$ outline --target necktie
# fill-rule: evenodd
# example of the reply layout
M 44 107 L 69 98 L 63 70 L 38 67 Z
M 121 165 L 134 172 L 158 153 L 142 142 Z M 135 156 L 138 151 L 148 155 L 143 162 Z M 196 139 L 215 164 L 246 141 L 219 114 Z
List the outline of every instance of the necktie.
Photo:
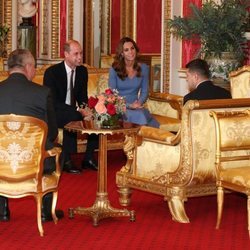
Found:
M 74 80 L 73 82 L 74 78 L 74 70 L 71 71 L 70 82 L 70 104 L 71 106 L 75 106 L 75 100 L 74 93 L 73 88 L 74 90 L 74 83 L 73 85 Z

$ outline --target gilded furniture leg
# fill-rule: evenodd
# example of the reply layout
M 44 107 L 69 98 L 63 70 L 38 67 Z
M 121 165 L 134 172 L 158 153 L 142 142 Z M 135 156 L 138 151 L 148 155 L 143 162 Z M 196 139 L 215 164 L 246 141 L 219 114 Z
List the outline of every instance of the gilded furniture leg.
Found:
M 55 212 L 56 204 L 57 202 L 58 192 L 53 192 L 52 206 L 51 210 L 53 211 L 51 211 L 53 220 L 56 225 L 58 221 L 58 219 Z
M 44 236 L 44 232 L 41 219 L 42 200 L 42 196 L 39 194 L 34 198 L 36 198 L 37 206 L 37 218 L 38 228 L 40 235 L 40 236 Z
M 188 216 L 186 215 L 184 203 L 186 200 L 186 198 L 184 194 L 184 190 L 182 190 L 179 188 L 169 188 L 167 191 L 167 197 L 165 197 L 165 200 L 169 201 L 168 202 L 169 209 L 171 213 L 172 217 L 173 220 L 182 223 L 188 223 L 190 222 Z
M 247 214 L 248 218 L 248 225 L 249 237 L 250 239 L 250 197 L 248 194 L 247 201 L 247 210 L 248 216 Z
M 119 202 L 121 206 L 129 206 L 131 201 L 132 190 L 128 187 L 122 187 L 120 186 L 118 190 L 119 196 Z
M 221 222 L 222 212 L 224 200 L 224 194 L 223 187 L 218 187 L 217 192 L 217 218 L 216 229 L 219 229 L 220 223 Z
M 121 168 L 120 172 L 125 172 L 127 173 L 131 171 L 132 170 L 136 170 L 132 167 L 134 166 L 135 168 L 135 156 L 136 138 L 137 134 L 135 133 L 127 135 L 125 135 L 124 145 L 123 146 L 123 150 L 127 158 L 126 165 Z

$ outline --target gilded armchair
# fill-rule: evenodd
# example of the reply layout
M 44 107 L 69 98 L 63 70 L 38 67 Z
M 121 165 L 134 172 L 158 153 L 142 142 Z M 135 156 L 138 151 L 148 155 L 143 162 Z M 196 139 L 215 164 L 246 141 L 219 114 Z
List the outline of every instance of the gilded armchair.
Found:
M 250 96 L 250 65 L 246 65 L 236 71 L 234 71 L 229 74 L 232 98 L 249 98 Z
M 249 238 L 250 236 L 250 155 L 250 109 L 242 111 L 222 112 L 217 112 L 211 111 L 210 115 L 214 118 L 216 130 L 216 162 L 215 160 L 217 183 L 217 219 L 216 228 L 218 229 L 220 225 L 222 214 L 224 198 L 224 189 L 228 189 L 234 191 L 246 194 L 247 198 L 248 226 Z
M 188 101 L 182 109 L 181 125 L 178 132 L 174 133 L 161 129 L 142 127 L 139 133 L 141 137 L 140 143 L 137 148 L 137 153 L 129 169 L 127 166 L 117 172 L 116 181 L 120 198 L 120 204 L 124 206 L 128 205 L 131 200 L 131 190 L 137 189 L 156 194 L 162 195 L 167 202 L 173 219 L 178 222 L 187 223 L 189 219 L 185 211 L 185 202 L 189 197 L 193 197 L 216 194 L 216 177 L 214 164 L 215 158 L 215 128 L 213 120 L 209 115 L 209 111 L 213 109 L 217 111 L 246 108 L 250 108 L 250 99 L 225 100 Z
M 11 198 L 19 198 L 27 196 L 32 196 L 35 198 L 37 205 L 37 222 L 40 235 L 42 237 L 44 233 L 41 220 L 41 209 L 42 199 L 44 195 L 53 191 L 52 210 L 52 216 L 55 223 L 57 223 L 57 218 L 55 213 L 58 191 L 58 185 L 61 173 L 59 162 L 59 156 L 61 152 L 61 149 L 56 147 L 50 150 L 45 151 L 45 143 L 47 136 L 47 125 L 44 121 L 28 116 L 20 116 L 11 114 L 9 115 L 0 115 L 0 191 L 0 195 Z M 56 158 L 56 169 L 51 175 L 43 175 L 43 165 L 44 159 L 51 156 Z

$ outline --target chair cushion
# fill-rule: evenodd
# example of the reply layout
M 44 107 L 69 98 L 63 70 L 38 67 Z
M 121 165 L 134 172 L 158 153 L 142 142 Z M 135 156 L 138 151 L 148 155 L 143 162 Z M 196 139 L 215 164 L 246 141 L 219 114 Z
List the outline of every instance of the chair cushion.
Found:
M 5 180 L 0 180 L 0 189 L 2 194 L 7 194 L 11 196 L 16 196 L 24 194 L 28 192 L 33 193 L 37 192 L 37 183 L 35 179 L 35 178 L 25 181 L 16 183 L 14 182 L 9 182 Z M 59 178 L 54 172 L 53 174 L 49 175 L 44 175 L 42 178 L 42 191 L 45 191 L 52 188 L 56 188 Z
M 171 117 L 165 116 L 154 114 L 153 113 L 154 118 L 160 123 L 160 129 L 161 129 L 174 132 L 178 132 L 179 128 L 180 130 L 181 121 L 180 119 Z
M 141 128 L 139 132 L 139 136 L 140 135 L 143 137 L 155 140 L 161 141 L 168 142 L 170 143 L 172 138 L 175 137 L 175 134 L 171 133 L 171 132 L 160 129 L 154 128 L 153 127 L 141 126 Z
M 237 167 L 239 168 L 234 168 L 223 170 L 220 173 L 220 177 L 219 175 L 220 180 L 235 184 L 241 186 L 248 188 L 250 188 L 250 168 L 248 167 Z

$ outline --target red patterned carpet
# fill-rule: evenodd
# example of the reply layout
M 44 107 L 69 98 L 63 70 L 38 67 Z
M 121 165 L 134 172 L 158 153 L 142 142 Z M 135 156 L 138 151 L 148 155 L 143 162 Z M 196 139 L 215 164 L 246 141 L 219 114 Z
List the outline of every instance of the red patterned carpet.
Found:
M 162 197 L 155 195 L 138 191 L 134 191 L 130 208 L 136 210 L 136 222 L 130 222 L 128 218 L 110 218 L 101 220 L 98 227 L 93 227 L 91 218 L 76 216 L 73 220 L 66 217 L 56 225 L 52 222 L 44 224 L 45 235 L 43 238 L 39 236 L 36 223 L 35 203 L 32 198 L 18 199 L 10 201 L 11 216 L 11 221 L 6 223 L 0 223 L 0 249 L 6 249 L 10 250 L 17 249 L 52 249 L 54 250 L 69 249 L 166 249 L 170 250 L 175 249 L 193 250 L 220 249 L 241 250 L 250 249 L 250 241 L 248 237 L 247 224 L 246 197 L 234 194 L 227 195 L 225 201 L 225 206 L 220 230 L 215 230 L 216 216 L 216 196 L 189 199 L 186 205 L 187 213 L 190 217 L 191 223 L 187 224 L 182 224 L 172 221 L 166 202 L 164 202 Z M 89 206 L 95 201 L 96 183 L 96 172 L 92 171 L 86 171 L 79 175 L 75 175 L 63 174 L 60 185 L 59 198 L 57 207 L 63 209 L 67 215 L 67 210 L 69 207 L 84 206 Z M 119 151 L 114 152 L 109 152 L 108 188 L 110 201 L 113 206 L 120 207 L 118 201 L 118 195 L 115 184 L 115 173 L 121 166 L 124 162 L 124 155 Z

